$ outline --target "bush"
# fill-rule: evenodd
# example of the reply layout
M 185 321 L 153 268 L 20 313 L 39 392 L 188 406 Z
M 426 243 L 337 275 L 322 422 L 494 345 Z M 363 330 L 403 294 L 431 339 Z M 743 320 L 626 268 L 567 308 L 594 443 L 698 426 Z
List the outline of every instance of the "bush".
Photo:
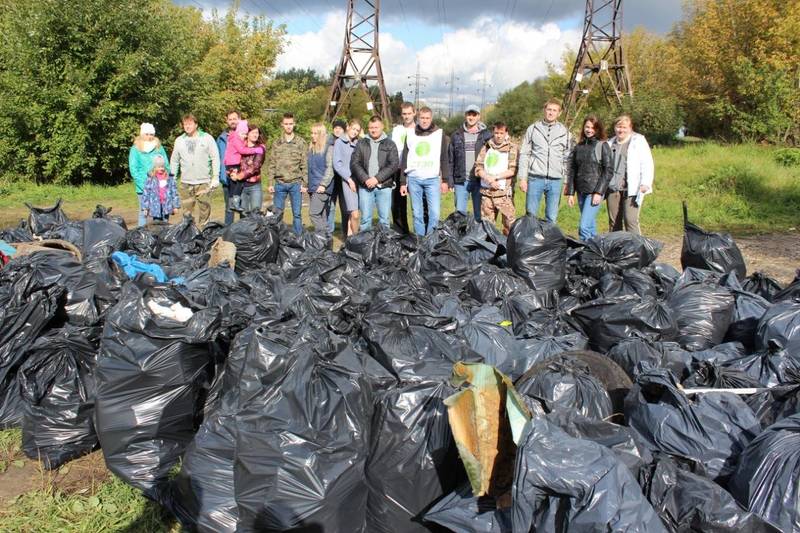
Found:
M 777 150 L 774 155 L 775 160 L 780 164 L 786 167 L 795 167 L 800 166 L 800 149 L 794 148 L 786 148 Z

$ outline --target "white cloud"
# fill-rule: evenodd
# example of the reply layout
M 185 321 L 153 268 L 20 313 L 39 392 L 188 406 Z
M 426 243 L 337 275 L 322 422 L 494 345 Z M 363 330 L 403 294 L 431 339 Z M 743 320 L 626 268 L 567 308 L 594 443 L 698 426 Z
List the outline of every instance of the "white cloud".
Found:
M 416 68 L 416 56 L 420 59 L 421 75 L 426 77 L 421 99 L 432 104 L 443 105 L 449 102 L 451 68 L 456 78 L 456 108 L 460 110 L 460 101 L 463 94 L 467 103 L 480 103 L 482 81 L 485 73 L 487 82 L 486 101 L 491 101 L 499 94 L 525 81 L 529 81 L 546 74 L 548 62 L 558 64 L 567 46 L 577 49 L 581 36 L 580 30 L 561 30 L 554 22 L 538 26 L 521 22 L 484 18 L 476 20 L 468 27 L 445 32 L 440 41 L 414 52 L 403 40 L 403 36 L 382 32 L 380 43 L 381 60 L 387 89 L 390 93 L 401 91 L 408 98 L 413 97 L 409 77 L 414 75 Z M 332 13 L 327 15 L 322 31 L 289 36 L 290 42 L 286 50 L 278 59 L 278 69 L 313 68 L 322 73 L 327 73 L 336 66 L 340 57 L 343 37 L 344 17 L 340 14 Z

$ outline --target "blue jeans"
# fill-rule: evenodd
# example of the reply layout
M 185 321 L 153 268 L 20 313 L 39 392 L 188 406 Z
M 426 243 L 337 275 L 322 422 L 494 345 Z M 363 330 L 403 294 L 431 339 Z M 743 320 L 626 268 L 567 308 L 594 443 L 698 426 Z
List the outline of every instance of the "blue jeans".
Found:
M 263 192 L 261 182 L 250 185 L 245 185 L 241 195 L 241 207 L 245 213 L 260 210 L 263 199 Z
M 229 189 L 227 184 L 222 185 L 224 204 L 225 206 L 224 223 L 226 226 L 232 224 L 234 217 L 233 218 L 234 212 L 229 209 Z
M 287 184 L 276 182 L 274 186 L 274 190 L 273 207 L 281 211 L 284 210 L 286 198 L 288 194 L 291 203 L 293 219 L 293 231 L 298 235 L 302 233 L 301 205 L 302 207 L 301 182 Z
M 147 218 L 144 213 L 143 200 L 143 193 L 137 193 L 139 206 L 138 217 L 137 225 L 140 227 L 144 226 L 147 222 Z
M 440 215 L 441 189 L 441 183 L 438 178 L 422 179 L 412 177 L 408 177 L 407 182 L 408 193 L 411 197 L 414 230 L 417 235 L 426 235 L 432 232 L 438 224 Z M 429 215 L 427 229 L 425 225 L 423 215 L 423 201 L 427 206 Z
M 481 201 L 480 188 L 480 183 L 472 180 L 469 180 L 463 184 L 455 184 L 454 190 L 455 196 L 455 209 L 463 214 L 467 215 L 468 209 L 468 201 L 471 195 L 473 210 L 473 214 L 476 221 L 480 220 Z
M 592 194 L 584 194 L 578 193 L 578 203 L 581 215 L 578 228 L 580 240 L 586 241 L 597 234 L 596 218 L 602 205 L 602 201 L 595 206 L 591 205 Z
M 539 176 L 530 176 L 528 179 L 528 189 L 526 197 L 526 211 L 528 215 L 537 216 L 541 197 L 544 193 L 545 199 L 545 217 L 548 222 L 555 224 L 557 219 L 562 188 L 562 179 L 549 179 Z
M 371 230 L 373 215 L 373 207 L 377 204 L 378 218 L 378 223 L 383 227 L 388 228 L 392 202 L 392 188 L 376 188 L 371 190 L 364 188 L 358 188 L 359 202 L 359 209 L 361 213 L 360 231 Z

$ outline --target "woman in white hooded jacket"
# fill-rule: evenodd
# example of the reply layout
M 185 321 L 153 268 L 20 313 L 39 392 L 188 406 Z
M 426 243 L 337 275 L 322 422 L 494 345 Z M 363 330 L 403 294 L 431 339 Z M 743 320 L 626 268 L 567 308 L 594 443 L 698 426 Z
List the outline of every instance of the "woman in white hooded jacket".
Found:
M 607 201 L 609 220 L 609 231 L 619 231 L 623 229 L 640 235 L 639 214 L 644 197 L 652 192 L 654 176 L 654 165 L 651 150 L 644 136 L 633 131 L 633 122 L 630 115 L 622 114 L 614 122 L 615 137 L 608 141 L 614 159 L 614 175 L 608 188 Z

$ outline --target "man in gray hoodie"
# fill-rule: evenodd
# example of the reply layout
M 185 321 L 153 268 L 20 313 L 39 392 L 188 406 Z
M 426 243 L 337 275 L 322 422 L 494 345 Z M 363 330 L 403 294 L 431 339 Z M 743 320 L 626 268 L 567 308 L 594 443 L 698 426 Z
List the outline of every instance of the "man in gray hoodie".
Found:
M 526 214 L 536 216 L 539 210 L 539 206 L 542 195 L 545 195 L 545 216 L 548 222 L 556 224 L 563 180 L 566 175 L 567 163 L 572 145 L 571 135 L 565 125 L 557 121 L 562 110 L 560 101 L 551 98 L 545 103 L 543 120 L 537 121 L 528 128 L 520 147 L 520 156 L 517 177 L 521 190 L 526 193 Z
M 215 138 L 199 129 L 196 118 L 190 113 L 182 118 L 182 125 L 185 133 L 177 138 L 170 159 L 170 168 L 172 172 L 180 182 L 179 190 L 184 214 L 193 214 L 195 203 L 199 209 L 197 221 L 201 227 L 207 223 L 211 214 L 211 200 L 213 190 L 219 186 L 220 164 L 220 157 Z
M 360 140 L 354 149 L 350 164 L 351 175 L 359 184 L 359 210 L 362 215 L 359 231 L 370 230 L 372 224 L 373 206 L 377 206 L 379 225 L 389 228 L 389 216 L 391 211 L 394 180 L 396 174 L 400 167 L 399 159 L 395 143 L 385 134 L 382 118 L 376 115 L 369 120 L 368 127 L 368 136 Z

